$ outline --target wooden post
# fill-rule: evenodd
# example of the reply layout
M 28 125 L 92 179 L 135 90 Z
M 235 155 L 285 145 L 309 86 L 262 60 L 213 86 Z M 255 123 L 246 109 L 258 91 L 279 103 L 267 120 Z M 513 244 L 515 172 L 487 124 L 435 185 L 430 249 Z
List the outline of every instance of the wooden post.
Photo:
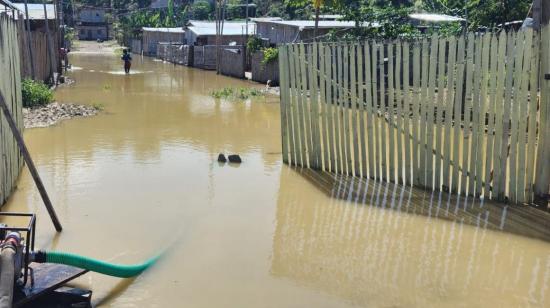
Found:
M 550 81 L 547 77 L 550 72 L 550 50 L 549 46 L 550 40 L 550 28 L 549 24 L 550 16 L 550 0 L 538 0 L 540 3 L 540 32 L 541 37 L 540 44 L 540 67 L 540 104 L 539 139 L 537 155 L 537 171 L 535 183 L 535 198 L 542 198 L 547 197 L 549 193 L 550 177 L 550 87 Z
M 47 38 L 47 44 L 48 54 L 50 62 L 50 68 L 52 76 L 51 77 L 53 82 L 55 83 L 55 75 L 54 77 L 55 71 L 55 64 L 53 60 L 55 56 L 54 57 L 53 51 L 54 53 L 51 34 L 49 28 L 49 22 L 47 12 L 46 2 L 47 1 L 43 0 L 43 5 L 45 22 L 45 26 Z
M 0 94 L 0 106 L 8 123 L 24 159 L 33 178 L 45 205 L 49 215 L 53 223 L 55 228 L 58 232 L 62 231 L 62 227 L 57 216 L 46 190 L 33 162 L 24 142 L 23 138 L 19 131 L 15 122 L 12 117 L 11 113 L 7 106 L 5 101 L 3 95 Z
M 32 32 L 30 26 L 29 16 L 28 9 L 28 5 L 27 0 L 24 1 L 25 9 L 25 19 L 27 32 L 28 36 L 27 39 L 29 52 L 30 56 L 31 76 L 33 80 L 37 77 L 35 75 L 34 58 L 34 54 L 32 46 Z

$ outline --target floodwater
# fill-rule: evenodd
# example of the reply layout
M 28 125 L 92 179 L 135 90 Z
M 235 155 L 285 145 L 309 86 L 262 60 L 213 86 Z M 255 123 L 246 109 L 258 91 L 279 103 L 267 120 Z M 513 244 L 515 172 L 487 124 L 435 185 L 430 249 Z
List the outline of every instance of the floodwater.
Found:
M 123 75 L 120 61 L 113 55 L 72 54 L 72 61 L 79 69 L 69 74 L 77 83 L 57 90 L 56 97 L 60 102 L 103 105 L 105 112 L 97 117 L 69 120 L 49 128 L 30 129 L 25 132 L 26 141 L 65 230 L 56 235 L 27 170 L 23 171 L 17 190 L 3 210 L 36 212 L 38 216 L 37 247 L 44 249 L 64 250 L 119 263 L 139 262 L 169 248 L 156 266 L 135 279 L 120 279 L 90 273 L 77 280 L 76 285 L 92 289 L 94 305 L 111 307 L 550 307 L 550 229 L 547 214 L 432 194 L 404 187 L 354 179 L 291 168 L 282 163 L 280 149 L 280 124 L 277 98 L 270 97 L 244 102 L 216 100 L 208 95 L 212 89 L 253 85 L 244 81 L 218 76 L 214 73 L 134 57 L 133 68 L 137 74 Z M 218 152 L 241 154 L 244 162 L 240 165 L 217 164 L 216 159 Z

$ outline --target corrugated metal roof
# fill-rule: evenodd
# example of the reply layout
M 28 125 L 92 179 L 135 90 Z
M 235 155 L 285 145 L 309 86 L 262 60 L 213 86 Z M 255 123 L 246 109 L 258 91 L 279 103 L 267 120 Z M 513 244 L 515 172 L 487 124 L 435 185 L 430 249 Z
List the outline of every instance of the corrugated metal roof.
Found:
M 44 9 L 43 4 L 27 4 L 28 7 L 29 19 L 34 20 L 43 20 L 45 19 L 44 14 Z M 55 9 L 53 4 L 46 4 L 46 9 L 48 17 L 48 20 L 55 19 Z M 24 3 L 13 3 L 13 5 L 19 9 L 23 14 L 25 17 L 25 7 Z
M 146 27 L 142 27 L 143 32 L 144 31 L 151 32 L 157 32 L 176 33 L 185 33 L 185 29 L 184 31 L 183 28 L 179 27 L 171 28 L 158 28 Z
M 216 35 L 216 22 L 192 21 L 189 22 L 188 30 L 194 32 L 197 36 L 206 35 Z M 246 31 L 246 23 L 242 22 L 233 22 L 225 21 L 223 28 L 223 35 L 243 35 Z M 248 31 L 250 35 L 255 34 L 255 24 L 249 21 L 248 26 Z
M 412 19 L 414 19 L 429 22 L 450 22 L 465 21 L 465 19 L 458 17 L 443 14 L 423 13 L 415 13 L 408 16 Z
M 260 17 L 256 18 L 251 18 L 251 20 L 257 22 L 255 21 L 261 22 L 278 21 L 282 21 L 283 19 L 279 17 Z
M 315 20 L 282 20 L 280 21 L 266 21 L 264 22 L 275 24 L 286 25 L 301 28 L 299 29 L 311 28 L 315 28 Z M 355 27 L 355 22 L 351 21 L 340 21 L 324 20 L 320 20 L 318 26 L 320 29 L 335 28 L 351 28 Z M 376 23 L 365 23 L 361 26 L 366 27 L 375 27 L 380 26 Z

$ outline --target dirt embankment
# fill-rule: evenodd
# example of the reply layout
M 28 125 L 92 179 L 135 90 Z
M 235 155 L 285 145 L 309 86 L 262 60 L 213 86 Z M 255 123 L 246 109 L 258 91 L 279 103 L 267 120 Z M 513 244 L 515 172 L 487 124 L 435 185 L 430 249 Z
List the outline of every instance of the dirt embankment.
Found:
M 77 117 L 87 117 L 96 115 L 100 110 L 100 108 L 92 106 L 71 104 L 63 104 L 55 102 L 45 106 L 34 108 L 23 108 L 23 119 L 25 128 L 47 127 L 55 124 L 61 121 Z

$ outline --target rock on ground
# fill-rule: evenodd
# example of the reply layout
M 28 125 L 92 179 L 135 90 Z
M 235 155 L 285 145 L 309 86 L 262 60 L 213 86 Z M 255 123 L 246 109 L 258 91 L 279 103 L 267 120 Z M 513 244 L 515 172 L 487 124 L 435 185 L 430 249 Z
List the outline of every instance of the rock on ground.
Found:
M 55 102 L 45 106 L 34 108 L 23 108 L 23 116 L 25 128 L 44 127 L 53 125 L 63 120 L 79 117 L 83 117 L 94 116 L 99 112 L 98 108 L 91 106 L 71 104 L 63 104 Z

